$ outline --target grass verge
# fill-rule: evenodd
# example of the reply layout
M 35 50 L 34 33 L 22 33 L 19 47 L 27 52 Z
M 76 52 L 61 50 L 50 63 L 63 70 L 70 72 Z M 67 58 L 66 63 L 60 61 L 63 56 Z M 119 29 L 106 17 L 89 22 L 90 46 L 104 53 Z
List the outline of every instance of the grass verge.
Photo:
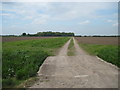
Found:
M 7 42 L 3 43 L 2 61 L 2 82 L 3 88 L 6 87 L 13 87 L 20 84 L 22 82 L 32 77 L 36 76 L 36 74 L 39 69 L 39 68 L 44 61 L 48 56 L 54 55 L 54 51 L 56 50 L 66 43 L 69 39 L 70 38 L 64 37 L 60 38 L 49 38 L 43 39 L 31 40 L 27 40 L 11 42 Z
M 16 88 L 28 88 L 36 82 L 39 81 L 39 77 L 31 77 L 28 79 L 23 81 L 22 83 L 15 87 Z
M 69 45 L 68 50 L 68 54 L 67 52 L 68 56 L 74 56 L 75 55 L 74 51 L 75 53 L 74 41 L 73 43 L 73 38 L 72 38 Z
M 116 45 L 102 45 L 88 44 L 79 44 L 80 46 L 90 54 L 93 55 L 95 55 L 110 63 L 111 63 L 119 67 L 120 69 L 120 61 L 119 63 L 120 57 L 118 55 L 119 52 L 120 54 L 120 45 L 119 47 Z

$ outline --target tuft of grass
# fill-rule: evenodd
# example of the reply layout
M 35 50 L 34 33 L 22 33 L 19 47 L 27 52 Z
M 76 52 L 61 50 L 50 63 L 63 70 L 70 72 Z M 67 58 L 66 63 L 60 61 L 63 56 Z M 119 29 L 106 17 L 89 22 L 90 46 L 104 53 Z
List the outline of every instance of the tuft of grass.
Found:
M 3 43 L 2 60 L 2 74 L 3 82 L 2 80 L 3 87 L 7 87 L 12 86 L 12 87 L 16 85 L 21 83 L 21 82 L 30 78 L 36 76 L 36 74 L 39 69 L 39 68 L 46 58 L 51 55 L 54 55 L 54 51 L 55 51 L 63 45 L 70 39 L 66 37 L 61 37 L 63 38 L 49 38 L 41 39 L 31 40 L 27 40 L 11 42 L 5 42 Z
M 75 53 L 74 41 L 73 43 L 73 38 L 72 38 L 68 47 L 68 54 L 67 52 L 68 56 L 74 56 L 75 55 L 74 51 Z
M 106 61 L 115 65 L 119 67 L 120 69 L 120 61 L 119 63 L 120 57 L 118 55 L 119 52 L 120 54 L 120 47 L 119 49 L 120 46 L 114 45 L 103 45 L 89 44 L 79 44 L 82 48 L 88 52 L 89 54 L 98 56 L 99 57 Z

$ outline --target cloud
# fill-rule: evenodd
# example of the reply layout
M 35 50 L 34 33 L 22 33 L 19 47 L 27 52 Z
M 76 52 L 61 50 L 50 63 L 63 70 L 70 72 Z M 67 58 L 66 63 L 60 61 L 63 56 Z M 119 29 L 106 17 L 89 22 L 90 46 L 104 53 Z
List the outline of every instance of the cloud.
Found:
M 107 20 L 107 22 L 112 24 L 113 27 L 117 27 L 118 25 L 118 24 L 117 20 Z
M 88 20 L 81 22 L 78 24 L 82 25 L 89 24 L 91 22 Z
M 97 3 L 60 3 L 62 4 L 54 3 L 56 4 L 51 4 L 48 6 L 52 7 L 47 10 L 51 11 L 54 16 L 53 18 L 56 20 L 70 20 L 78 18 L 86 18 L 84 17 L 91 18 L 99 17 L 98 16 L 96 13 L 97 10 L 105 9 L 109 9 L 110 7 L 110 5 L 109 4 Z M 84 11 L 83 9 L 84 7 Z
M 0 16 L 9 18 L 10 19 L 15 19 L 17 17 L 13 14 L 9 13 L 0 13 Z M 4 21 L 8 21 L 8 20 L 4 18 Z
M 86 18 L 84 17 L 90 18 L 94 18 L 98 16 L 98 15 L 95 14 L 96 11 L 102 9 L 106 9 L 110 8 L 110 5 L 109 4 L 93 3 L 64 3 L 66 2 L 62 3 L 46 3 L 48 2 L 40 3 L 32 3 L 28 2 L 30 3 L 17 3 L 10 6 L 13 7 L 9 9 L 5 9 L 3 6 L 3 10 L 10 11 L 9 13 L 11 12 L 15 12 L 16 16 L 20 15 L 21 16 L 27 19 L 31 19 L 31 17 L 37 18 L 36 17 L 41 13 L 45 13 L 49 15 L 50 15 L 52 20 L 57 20 L 61 21 L 62 20 L 66 21 L 67 20 L 71 20 L 79 18 Z M 83 9 L 84 7 L 84 11 Z M 18 18 L 20 18 L 19 16 Z
M 43 24 L 47 23 L 47 22 L 49 19 L 50 18 L 49 15 L 44 14 L 40 14 L 36 17 L 38 18 L 35 18 L 31 24 Z
M 119 2 L 119 0 L 1 0 L 4 2 Z
M 118 26 L 118 23 L 114 23 L 113 26 L 116 27 Z
M 23 19 L 26 20 L 30 20 L 34 18 L 31 16 L 27 16 Z
M 78 3 L 73 2 L 69 3 L 70 2 L 60 2 L 62 3 L 55 2 L 57 3 L 50 2 L 52 3 L 44 2 L 45 3 L 39 2 L 41 3 L 35 2 L 29 3 L 31 2 L 17 2 L 13 4 L 9 3 L 3 5 L 4 14 L 3 12 L 3 18 L 5 15 L 4 21 L 6 20 L 7 22 L 8 23 L 4 25 L 9 27 L 5 30 L 7 31 L 11 30 L 9 29 L 11 22 L 14 26 L 15 23 L 19 23 L 19 25 L 15 26 L 19 28 L 15 30 L 23 30 L 18 27 L 26 28 L 24 29 L 29 31 L 28 32 L 32 31 L 34 32 L 38 30 L 50 30 L 48 29 L 55 31 L 55 30 L 59 31 L 71 30 L 71 31 L 78 30 L 80 34 L 81 27 L 82 28 L 86 28 L 86 32 L 88 32 L 87 31 L 89 27 L 88 27 L 83 26 L 92 22 L 93 25 L 95 20 L 96 24 L 97 27 L 101 28 L 101 30 L 105 30 L 104 28 L 112 26 L 112 25 L 115 26 L 118 24 L 116 24 L 117 18 L 117 14 L 116 9 L 117 3 L 96 3 L 92 2 L 87 3 L 81 2 L 82 3 L 76 2 Z M 80 22 L 78 27 L 74 28 L 71 28 L 72 27 L 75 27 L 77 22 Z M 110 22 L 108 23 L 110 24 L 106 23 L 106 25 L 100 22 L 106 20 L 106 22 Z M 9 15 L 13 15 L 14 16 L 11 20 L 9 16 Z M 69 26 L 72 26 L 70 28 L 69 27 Z M 102 26 L 103 27 L 98 27 L 100 26 Z M 90 34 L 91 32 L 88 31 Z M 99 21 L 99 26 L 98 24 Z M 27 24 L 27 28 L 26 26 Z M 112 27 L 114 28 L 116 27 Z M 83 29 L 84 31 L 85 29 Z M 7 25 L 8 24 L 10 25 Z M 57 26 L 59 27 L 56 27 Z
M 4 17 L 3 16 L 11 18 L 15 18 L 14 14 L 6 13 L 0 13 L 0 16 Z
M 0 16 L 10 16 L 12 14 L 4 13 L 0 13 Z
M 0 11 L 4 11 L 11 12 L 16 12 L 16 10 L 14 9 L 2 9 L 1 7 Z
M 12 25 L 11 28 L 16 28 L 17 26 L 16 25 Z
M 23 18 L 23 17 L 27 19 L 29 19 L 33 17 L 37 17 L 39 14 L 39 10 L 45 10 L 46 6 L 47 8 L 47 3 L 33 3 L 27 2 L 29 3 L 25 2 L 27 3 L 14 3 L 16 4 L 8 3 L 10 4 L 3 3 L 3 6 L 2 11 L 8 13 L 9 14 L 13 14 L 17 16 L 20 16 Z M 21 17 L 17 17 L 19 18 Z
M 114 21 L 112 20 L 107 20 L 107 22 L 111 23 L 112 22 Z

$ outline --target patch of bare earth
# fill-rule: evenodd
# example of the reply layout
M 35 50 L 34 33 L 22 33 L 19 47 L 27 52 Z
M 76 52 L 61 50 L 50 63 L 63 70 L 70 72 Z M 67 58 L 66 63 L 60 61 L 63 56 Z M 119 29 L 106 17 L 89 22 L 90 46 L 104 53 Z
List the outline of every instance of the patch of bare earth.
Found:
M 108 45 L 118 45 L 118 41 L 119 37 L 75 37 L 75 39 L 77 39 L 80 43 L 87 44 L 95 44 Z
M 9 42 L 13 41 L 26 40 L 38 39 L 47 38 L 54 38 L 52 37 L 2 37 L 2 42 Z

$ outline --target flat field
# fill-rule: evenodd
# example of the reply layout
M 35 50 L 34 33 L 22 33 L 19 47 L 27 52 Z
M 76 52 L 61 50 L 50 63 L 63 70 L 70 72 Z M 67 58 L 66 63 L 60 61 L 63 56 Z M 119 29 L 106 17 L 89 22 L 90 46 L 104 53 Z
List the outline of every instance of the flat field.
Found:
M 118 54 L 119 52 L 120 54 L 120 46 L 118 46 L 118 37 L 76 37 L 77 41 L 78 41 L 80 46 L 90 54 L 93 55 L 95 55 L 110 63 L 111 63 L 119 67 L 120 67 L 120 61 L 119 63 L 120 58 Z
M 8 42 L 13 41 L 26 40 L 37 39 L 50 38 L 54 38 L 52 37 L 2 37 L 2 42 Z
M 37 70 L 38 72 L 40 66 L 47 57 L 55 54 L 54 52 L 57 50 L 66 43 L 69 39 L 68 37 L 60 37 L 58 38 L 48 38 L 32 40 L 26 40 L 10 42 L 4 42 L 2 43 L 3 47 L 2 60 L 2 83 L 3 87 L 12 87 L 19 84 L 25 80 L 31 77 L 33 77 L 37 74 Z
M 75 37 L 75 39 L 77 39 L 80 43 L 89 44 L 94 44 L 107 45 L 118 45 L 118 38 L 120 38 L 120 37 Z

